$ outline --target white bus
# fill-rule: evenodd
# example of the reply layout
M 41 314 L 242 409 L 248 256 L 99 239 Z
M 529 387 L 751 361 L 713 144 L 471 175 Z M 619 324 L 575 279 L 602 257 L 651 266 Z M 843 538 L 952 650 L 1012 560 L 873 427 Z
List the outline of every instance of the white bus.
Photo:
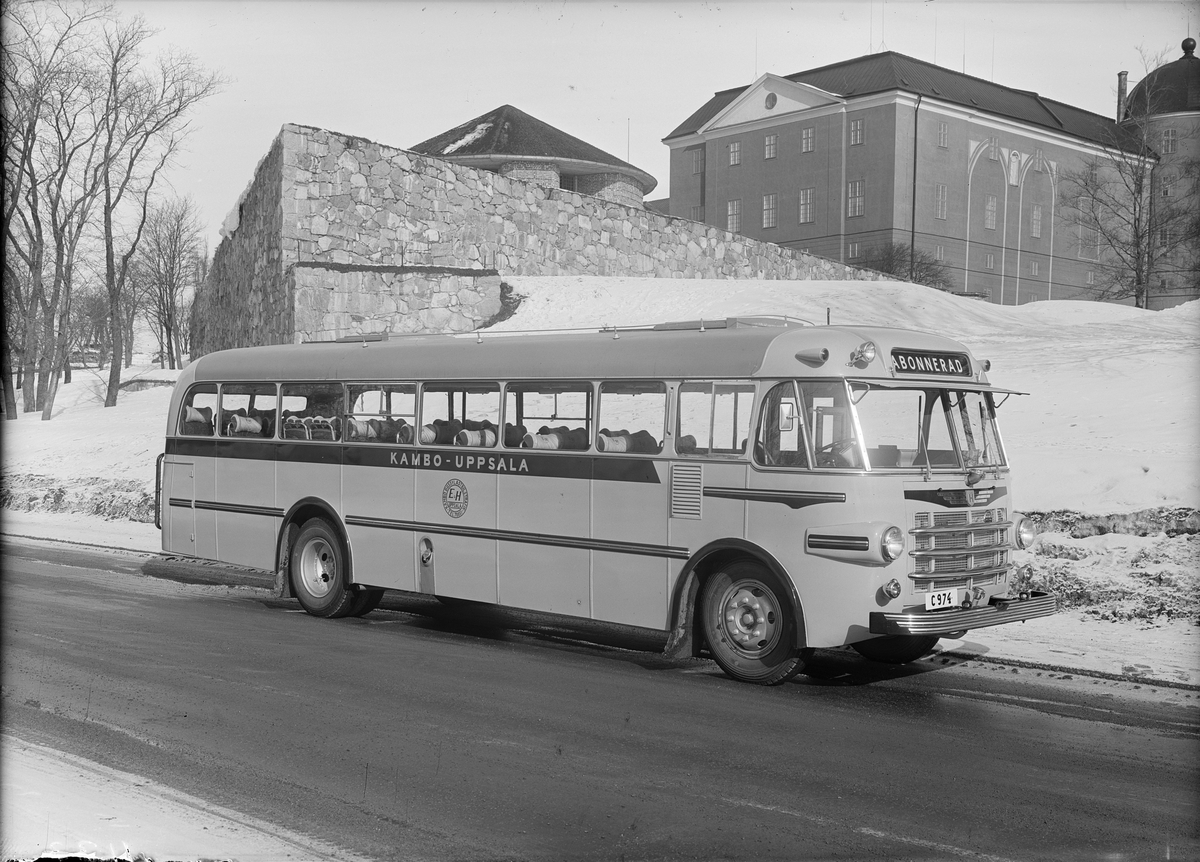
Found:
M 1013 511 L 1010 472 L 995 418 L 996 399 L 1010 394 L 989 385 L 983 364 L 952 339 L 898 329 L 816 326 L 767 316 L 582 333 L 423 335 L 239 349 L 205 355 L 182 372 L 170 407 L 158 498 L 164 552 L 276 571 L 280 595 L 293 595 L 308 613 L 327 618 L 366 614 L 392 589 L 666 631 L 669 655 L 709 655 L 738 680 L 774 685 L 800 671 L 815 648 L 851 645 L 869 659 L 906 663 L 930 651 L 941 636 L 1055 613 L 1053 595 L 1016 591 L 1011 552 L 1032 542 L 1033 524 Z

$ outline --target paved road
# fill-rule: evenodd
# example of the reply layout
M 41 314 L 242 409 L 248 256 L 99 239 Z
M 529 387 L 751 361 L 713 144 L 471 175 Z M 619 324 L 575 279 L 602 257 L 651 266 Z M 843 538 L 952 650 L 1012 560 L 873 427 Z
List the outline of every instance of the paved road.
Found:
M 1200 859 L 1198 695 L 1096 679 L 1052 679 L 1041 672 L 942 659 L 899 670 L 871 665 L 848 651 L 820 652 L 811 674 L 774 689 L 732 683 L 707 660 L 672 661 L 633 648 L 650 642 L 596 629 L 581 643 L 571 630 L 493 611 L 397 597 L 363 620 L 318 621 L 261 588 L 223 586 L 221 570 L 110 553 L 9 542 L 4 549 L 3 717 L 6 732 L 155 780 L 211 802 L 377 859 L 1055 859 Z

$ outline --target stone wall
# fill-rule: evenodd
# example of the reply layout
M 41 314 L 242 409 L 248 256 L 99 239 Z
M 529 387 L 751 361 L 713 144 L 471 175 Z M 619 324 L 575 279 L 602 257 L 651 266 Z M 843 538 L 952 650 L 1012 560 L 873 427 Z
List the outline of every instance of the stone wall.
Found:
M 286 342 L 374 331 L 465 331 L 483 324 L 500 308 L 500 279 L 506 274 L 534 276 L 579 275 L 678 278 L 879 279 L 885 276 L 694 222 L 576 192 L 529 183 L 321 129 L 288 124 L 283 127 L 241 203 L 237 227 L 218 247 L 209 279 L 198 295 L 193 356 L 225 347 Z
M 447 269 L 424 267 L 388 267 L 298 263 L 289 269 L 294 300 L 296 340 L 331 340 L 344 335 L 384 332 L 463 332 L 475 329 L 500 312 L 500 277 L 494 270 Z
M 192 357 L 223 348 L 290 342 L 293 330 L 293 307 L 285 282 L 283 245 L 283 211 L 281 199 L 283 155 L 282 141 L 278 137 L 258 166 L 254 176 L 226 227 L 237 226 L 218 246 L 205 284 L 195 295 L 191 324 Z
M 690 278 L 877 279 L 885 276 L 687 220 L 601 200 L 576 192 L 538 186 L 317 128 L 286 125 L 281 133 L 284 153 L 284 249 L 303 261 L 495 268 L 502 275 L 585 275 Z

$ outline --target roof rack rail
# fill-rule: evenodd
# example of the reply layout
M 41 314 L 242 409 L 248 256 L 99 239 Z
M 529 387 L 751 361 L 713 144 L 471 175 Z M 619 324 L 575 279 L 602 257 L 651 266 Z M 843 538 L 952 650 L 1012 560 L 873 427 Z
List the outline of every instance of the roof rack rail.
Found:
M 380 331 L 382 332 L 365 333 L 341 336 L 335 339 L 335 343 L 346 343 L 371 342 L 388 341 L 390 333 L 387 331 Z
M 688 330 L 701 331 L 709 329 L 730 329 L 754 327 L 779 327 L 815 325 L 810 321 L 785 315 L 755 315 L 742 317 L 728 317 L 723 319 L 680 321 L 661 323 L 650 327 L 656 331 L 673 331 Z

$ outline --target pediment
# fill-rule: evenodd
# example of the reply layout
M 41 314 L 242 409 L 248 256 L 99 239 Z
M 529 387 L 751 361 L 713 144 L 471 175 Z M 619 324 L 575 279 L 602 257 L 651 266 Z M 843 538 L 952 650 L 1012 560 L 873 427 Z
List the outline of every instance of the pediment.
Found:
M 840 104 L 845 101 L 842 97 L 809 85 L 795 82 L 768 73 L 762 76 L 698 131 L 705 132 L 770 119 L 819 107 Z

